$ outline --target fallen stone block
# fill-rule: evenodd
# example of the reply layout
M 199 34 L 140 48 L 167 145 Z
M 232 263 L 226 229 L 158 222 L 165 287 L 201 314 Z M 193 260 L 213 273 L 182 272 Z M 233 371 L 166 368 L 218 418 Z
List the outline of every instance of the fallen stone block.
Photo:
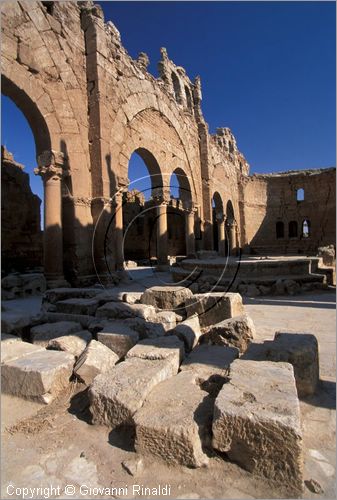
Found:
M 182 371 L 190 371 L 194 373 L 198 380 L 199 384 L 202 384 L 203 389 L 213 395 L 216 395 L 228 377 L 230 364 L 239 356 L 239 350 L 236 348 L 224 346 L 210 345 L 199 345 L 194 349 L 184 361 L 179 369 Z
M 152 361 L 138 358 L 130 358 L 125 361 L 118 364 L 112 369 L 96 377 L 93 382 L 89 390 L 90 408 L 94 423 L 106 425 L 114 427 L 124 424 L 133 424 L 133 417 L 136 411 L 140 409 L 151 390 L 159 383 L 177 373 L 176 363 L 173 357 L 169 357 L 165 359 Z
M 177 337 L 172 335 L 173 336 L 166 336 L 154 339 L 146 339 L 141 341 L 126 353 L 126 359 L 135 357 L 150 360 L 156 360 L 165 359 L 168 357 L 175 357 L 177 368 L 177 372 L 181 363 L 184 358 L 185 353 L 184 348 L 184 344 Z
M 5 346 L 3 345 L 8 344 L 15 342 L 20 342 L 22 341 L 20 337 L 14 335 L 3 333 L 1 333 L 1 346 Z
M 150 305 L 160 309 L 169 310 L 174 310 L 177 312 L 176 310 L 184 307 L 184 304 L 187 299 L 193 296 L 192 291 L 188 288 L 177 286 L 156 286 L 147 289 L 143 294 L 141 298 L 141 303 Z
M 122 301 L 126 303 L 131 304 L 139 303 L 141 297 L 143 293 L 144 292 L 124 292 L 122 296 Z
M 200 467 L 208 464 L 208 458 L 201 448 L 209 443 L 213 410 L 213 405 L 209 395 L 196 384 L 194 374 L 190 372 L 183 372 L 157 385 L 148 396 L 142 408 L 138 410 L 134 418 L 136 433 L 135 449 L 142 455 L 149 455 L 160 458 L 171 464 L 177 464 L 192 467 Z
M 1 341 L 1 364 L 3 364 L 31 353 L 38 352 L 44 350 L 43 346 L 34 345 L 27 342 L 20 341 L 18 342 L 6 342 Z
M 97 309 L 96 313 L 96 317 L 102 318 L 121 319 L 139 317 L 145 320 L 151 320 L 151 318 L 155 317 L 156 311 L 154 307 L 142 304 L 129 304 L 122 302 L 108 302 L 102 306 Z
M 229 459 L 234 461 L 250 472 L 259 476 L 263 476 L 286 490 L 291 495 L 295 496 L 301 494 L 303 487 L 303 471 L 302 438 L 300 420 L 300 411 L 292 365 L 285 363 L 280 363 L 236 360 L 231 364 L 230 373 L 230 382 L 224 384 L 215 402 L 213 424 L 213 448 L 227 453 Z
M 113 367 L 120 358 L 113 351 L 98 341 L 92 340 L 83 352 L 76 363 L 74 368 L 74 372 L 79 379 L 89 386 L 97 375 L 104 373 Z
M 101 293 L 102 291 L 96 288 L 55 288 L 53 289 L 46 290 L 43 296 L 42 303 L 47 302 L 51 304 L 55 304 L 60 301 L 75 298 L 75 299 L 82 298 L 92 298 Z
M 73 322 L 80 323 L 82 329 L 88 329 L 89 325 L 94 321 L 98 319 L 94 316 L 75 314 L 55 312 L 43 312 L 44 322 L 49 322 L 54 323 L 64 321 L 69 321 Z
M 243 314 L 244 312 L 241 295 L 237 293 L 231 293 L 213 292 L 215 293 L 199 294 L 192 295 L 192 298 L 186 300 L 185 304 L 186 312 L 188 317 L 193 315 L 198 314 L 201 327 L 206 327 L 220 322 L 227 319 Z
M 255 336 L 255 327 L 251 318 L 246 315 L 243 315 L 225 320 L 210 327 L 205 334 L 205 340 L 209 343 L 217 345 L 223 345 L 235 347 L 239 349 L 241 353 L 245 352 L 250 342 Z
M 170 333 L 171 333 L 179 338 L 184 342 L 186 350 L 189 351 L 193 349 L 197 344 L 202 334 L 200 327 L 199 319 L 198 315 L 193 315 L 195 316 L 190 317 L 184 321 L 178 324 Z
M 87 344 L 91 341 L 92 337 L 91 333 L 88 331 L 82 331 L 84 330 L 78 332 L 53 339 L 48 342 L 47 349 L 63 351 L 68 352 L 78 358 L 87 346 Z
M 79 323 L 68 321 L 62 321 L 54 323 L 47 323 L 33 327 L 30 331 L 31 335 L 31 339 L 34 344 L 38 344 L 47 347 L 49 341 L 55 338 L 74 333 L 82 330 L 81 324 Z
M 70 377 L 72 373 L 74 361 L 74 357 L 68 353 L 57 351 L 40 350 L 26 355 L 8 362 L 2 365 L 1 374 L 1 386 L 4 393 L 26 398 L 33 399 L 41 402 L 48 403 L 61 391 L 68 386 Z
M 171 311 L 159 311 L 152 317 L 151 322 L 153 323 L 157 323 L 161 324 L 165 331 L 168 331 L 172 329 L 176 326 L 176 316 L 175 312 Z
M 14 311 L 8 311 L 2 312 L 1 317 L 1 331 L 4 333 L 22 336 L 27 332 L 32 321 L 32 316 L 25 313 Z
M 130 328 L 122 322 L 114 321 L 116 322 L 109 322 L 105 323 L 104 328 L 97 333 L 97 340 L 99 341 L 113 351 L 120 358 L 124 357 L 129 350 L 138 342 L 139 338 L 138 333 Z
M 310 395 L 315 393 L 319 379 L 319 364 L 318 343 L 315 335 L 304 333 L 297 333 L 276 332 L 275 337 L 273 342 L 268 341 L 263 343 L 266 345 L 266 360 L 288 362 L 293 366 L 297 389 L 299 397 Z
M 146 321 L 141 318 L 130 318 L 125 320 L 124 319 L 125 324 L 132 329 L 138 332 L 140 339 L 151 338 L 157 338 L 161 337 L 165 335 L 167 330 L 166 329 L 167 325 L 164 326 L 162 323 L 158 323 L 151 321 Z
M 56 305 L 57 312 L 84 315 L 95 315 L 97 309 L 99 305 L 99 301 L 94 298 L 71 298 L 66 300 L 58 301 Z

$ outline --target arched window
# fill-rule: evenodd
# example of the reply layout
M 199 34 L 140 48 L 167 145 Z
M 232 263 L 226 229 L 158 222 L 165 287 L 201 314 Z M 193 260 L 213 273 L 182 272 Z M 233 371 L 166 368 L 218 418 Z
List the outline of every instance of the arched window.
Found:
M 181 89 L 179 79 L 176 73 L 172 72 L 171 76 L 175 97 L 178 103 L 181 103 Z
M 187 105 L 188 109 L 192 111 L 193 106 L 192 105 L 192 99 L 190 91 L 188 87 L 186 85 L 185 88 L 185 92 Z
M 304 201 L 304 189 L 302 188 L 298 188 L 300 189 L 297 189 L 296 193 L 296 197 L 297 201 Z
M 276 224 L 276 238 L 279 239 L 284 238 L 284 223 L 281 221 L 277 221 Z
M 304 238 L 308 238 L 310 235 L 310 221 L 307 219 L 305 219 L 302 224 L 302 237 Z
M 296 238 L 298 234 L 298 228 L 297 221 L 290 221 L 289 224 L 289 238 Z

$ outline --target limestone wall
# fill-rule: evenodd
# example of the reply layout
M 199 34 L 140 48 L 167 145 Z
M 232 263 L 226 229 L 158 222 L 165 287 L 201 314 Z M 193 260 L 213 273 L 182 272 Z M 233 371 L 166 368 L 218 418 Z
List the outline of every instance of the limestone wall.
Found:
M 319 246 L 336 243 L 335 219 L 336 193 L 336 169 L 330 169 L 296 171 L 279 174 L 261 175 L 255 175 L 246 179 L 244 185 L 245 225 L 246 241 L 254 252 L 261 253 L 292 253 L 315 254 Z M 276 229 L 277 222 L 283 223 L 284 235 L 277 238 Z M 288 225 L 294 221 L 297 226 L 297 235 L 291 236 Z M 309 237 L 304 237 L 302 225 L 305 220 L 309 224 Z M 300 188 L 304 190 L 304 200 L 297 201 L 297 192 Z
M 23 171 L 24 166 L 14 161 L 12 154 L 3 147 L 1 149 L 1 226 L 2 248 L 2 269 L 7 272 L 13 269 L 24 271 L 29 268 L 41 267 L 42 263 L 42 234 L 40 222 L 40 209 L 41 201 L 39 197 L 32 193 L 29 183 L 29 175 Z

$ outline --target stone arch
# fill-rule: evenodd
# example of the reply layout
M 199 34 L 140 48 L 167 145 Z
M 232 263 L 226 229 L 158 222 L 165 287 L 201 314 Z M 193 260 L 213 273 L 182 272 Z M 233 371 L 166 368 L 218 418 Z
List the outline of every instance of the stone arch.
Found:
M 220 194 L 216 191 L 213 195 L 212 200 L 212 213 L 213 235 L 213 249 L 221 254 L 224 254 L 224 241 L 225 237 L 224 232 L 224 217 L 223 204 L 222 199 Z
M 5 75 L 2 75 L 2 85 L 1 90 L 3 94 L 11 99 L 22 112 L 27 120 L 33 133 L 36 149 L 36 157 L 44 151 L 51 150 L 51 136 L 45 119 L 37 104 L 32 99 L 25 90 L 21 88 L 17 85 Z
M 179 198 L 181 201 L 184 209 L 192 209 L 192 195 L 191 186 L 188 177 L 184 171 L 181 167 L 176 167 L 173 171 L 171 175 L 171 179 L 173 174 L 176 176 L 179 184 L 178 189 L 179 187 Z
M 235 221 L 235 217 L 233 205 L 231 200 L 228 200 L 227 204 L 226 205 L 226 217 L 228 221 L 234 222 Z
M 153 153 L 144 147 L 140 147 L 135 149 L 134 153 L 137 153 L 141 157 L 145 164 L 149 172 L 150 178 L 151 176 L 151 181 L 152 195 L 158 193 L 159 190 L 163 189 L 163 179 L 161 170 L 158 162 L 156 158 Z

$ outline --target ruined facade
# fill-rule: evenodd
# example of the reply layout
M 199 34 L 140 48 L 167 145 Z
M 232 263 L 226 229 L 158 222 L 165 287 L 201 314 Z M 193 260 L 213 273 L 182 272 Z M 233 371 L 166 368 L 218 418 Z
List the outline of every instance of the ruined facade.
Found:
M 133 61 L 122 44 L 119 32 L 111 22 L 105 23 L 101 7 L 89 2 L 21 2 L 2 4 L 2 92 L 11 98 L 26 116 L 35 137 L 38 166 L 36 172 L 43 178 L 45 202 L 44 225 L 44 270 L 50 284 L 61 283 L 64 278 L 74 284 L 89 282 L 95 275 L 122 268 L 124 257 L 123 228 L 130 208 L 123 207 L 123 197 L 128 188 L 128 164 L 134 151 L 142 157 L 151 175 L 152 195 L 147 205 L 149 217 L 154 219 L 153 245 L 146 241 L 156 254 L 158 264 L 165 265 L 171 253 L 192 255 L 199 249 L 218 250 L 222 256 L 241 247 L 245 251 L 315 252 L 318 245 L 334 243 L 335 170 L 268 176 L 249 176 L 249 165 L 237 147 L 235 138 L 228 128 L 218 128 L 216 135 L 210 135 L 201 108 L 202 99 L 200 78 L 191 81 L 183 68 L 175 65 L 169 58 L 165 49 L 161 49 L 158 79 L 147 72 L 148 58 L 143 52 Z M 169 194 L 170 177 L 173 173 L 177 174 L 180 186 L 179 200 L 171 200 Z M 169 216 L 179 210 L 181 226 L 173 235 Z M 140 221 L 132 230 L 145 241 L 148 236 Z M 299 237 L 304 220 L 310 221 L 309 237 Z M 294 201 L 295 189 L 303 188 L 306 194 L 303 202 Z M 297 221 L 297 236 L 288 237 L 288 225 Z M 277 237 L 275 225 L 281 221 L 284 225 L 283 238 Z M 316 210 L 314 196 L 320 200 L 321 208 Z
M 11 270 L 24 270 L 42 266 L 42 233 L 40 227 L 40 209 L 41 201 L 38 196 L 32 193 L 29 183 L 29 175 L 23 171 L 23 166 L 14 161 L 12 154 L 2 147 L 1 152 L 1 180 L 2 186 L 1 209 L 2 264 L 3 270 L 7 272 Z

